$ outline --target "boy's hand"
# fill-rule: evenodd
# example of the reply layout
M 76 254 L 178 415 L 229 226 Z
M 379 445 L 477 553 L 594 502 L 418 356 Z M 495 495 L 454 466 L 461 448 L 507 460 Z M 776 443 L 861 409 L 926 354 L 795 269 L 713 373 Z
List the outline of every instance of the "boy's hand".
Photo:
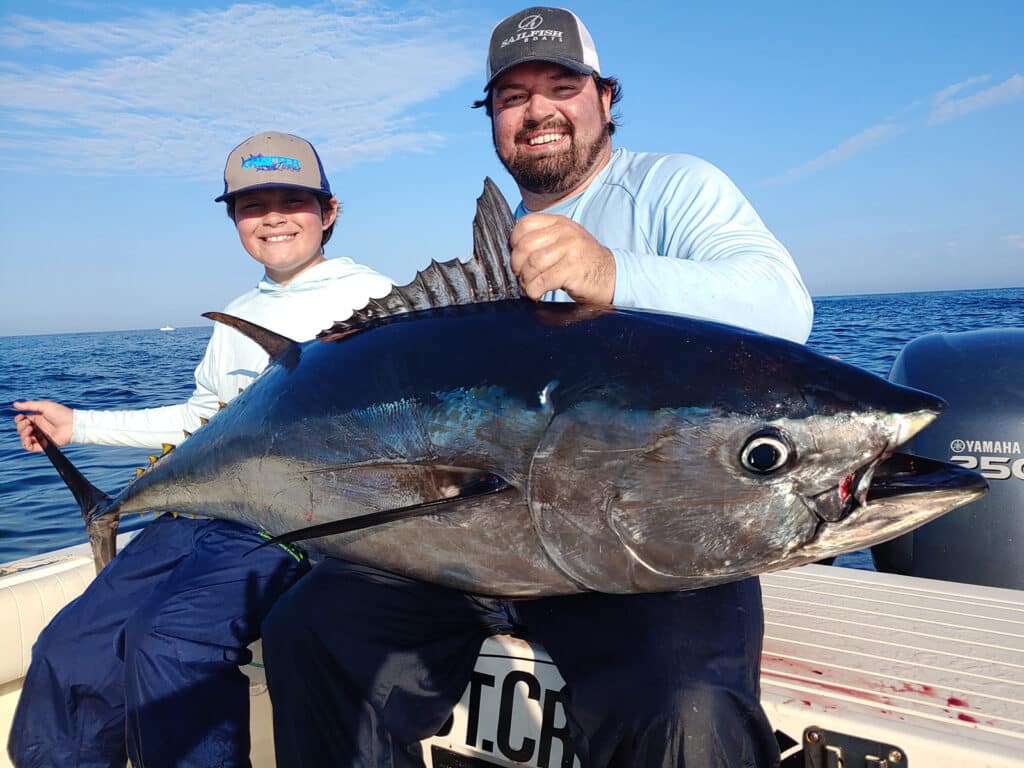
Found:
M 73 423 L 73 410 L 54 401 L 23 401 L 13 403 L 13 408 L 31 413 L 17 414 L 14 419 L 21 443 L 24 449 L 31 452 L 43 452 L 43 446 L 34 428 L 34 424 L 38 423 L 40 427 L 52 440 L 55 445 L 60 447 L 68 444 L 71 439 Z

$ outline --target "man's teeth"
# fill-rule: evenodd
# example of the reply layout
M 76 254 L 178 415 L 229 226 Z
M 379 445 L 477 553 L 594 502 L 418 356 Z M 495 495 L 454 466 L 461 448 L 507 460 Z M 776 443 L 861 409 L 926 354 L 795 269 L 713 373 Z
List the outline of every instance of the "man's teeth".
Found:
M 270 243 L 275 243 L 288 241 L 294 239 L 294 235 L 279 235 L 277 236 L 270 236 L 265 238 L 266 241 Z
M 562 138 L 562 134 L 558 133 L 552 133 L 550 134 L 546 134 L 536 137 L 530 138 L 527 143 L 532 146 L 554 142 Z

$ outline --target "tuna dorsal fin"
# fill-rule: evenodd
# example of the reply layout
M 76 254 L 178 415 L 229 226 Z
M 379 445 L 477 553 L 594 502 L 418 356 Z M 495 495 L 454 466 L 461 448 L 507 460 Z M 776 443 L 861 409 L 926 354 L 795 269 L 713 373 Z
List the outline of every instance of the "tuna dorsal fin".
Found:
M 364 308 L 319 334 L 321 341 L 343 337 L 377 320 L 412 311 L 518 298 L 522 296 L 518 280 L 511 271 L 509 237 L 513 224 L 512 212 L 503 196 L 491 178 L 485 178 L 483 191 L 479 198 L 473 223 L 474 252 L 468 263 L 455 259 L 442 263 L 433 261 L 407 285 L 394 287 L 386 297 L 371 300 Z
M 238 317 L 220 312 L 205 312 L 202 316 L 234 328 L 253 341 L 266 351 L 271 360 L 277 360 L 288 350 L 299 345 L 296 341 Z

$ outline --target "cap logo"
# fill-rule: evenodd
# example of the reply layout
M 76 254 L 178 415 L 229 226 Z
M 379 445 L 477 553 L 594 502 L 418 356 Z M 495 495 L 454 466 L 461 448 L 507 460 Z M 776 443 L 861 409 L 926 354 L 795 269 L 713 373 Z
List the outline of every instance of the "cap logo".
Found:
M 553 29 L 537 29 L 544 20 L 538 14 L 524 18 L 519 25 L 521 31 L 506 39 L 501 42 L 501 47 L 504 48 L 511 44 L 532 42 L 543 39 L 553 42 L 563 42 L 563 31 Z
M 258 172 L 263 171 L 278 171 L 287 170 L 297 172 L 301 171 L 301 164 L 299 160 L 292 158 L 277 156 L 265 156 L 261 154 L 256 154 L 242 159 L 242 169 L 252 169 Z

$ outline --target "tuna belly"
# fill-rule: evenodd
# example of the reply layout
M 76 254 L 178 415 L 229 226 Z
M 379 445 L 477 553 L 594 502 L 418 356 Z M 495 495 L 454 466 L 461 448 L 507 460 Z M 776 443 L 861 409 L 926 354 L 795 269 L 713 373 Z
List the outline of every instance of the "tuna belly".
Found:
M 393 571 L 411 577 L 476 594 L 512 598 L 536 597 L 580 592 L 583 588 L 558 568 L 542 547 L 532 524 L 527 506 L 517 488 L 493 496 L 456 500 L 442 507 L 443 511 L 350 533 L 308 541 L 317 552 Z
M 492 497 L 455 499 L 423 516 L 385 524 L 350 533 L 303 541 L 301 545 L 315 555 L 327 555 L 362 563 L 469 592 L 506 597 L 527 597 L 578 592 L 581 588 L 558 569 L 547 556 L 534 531 L 522 493 L 514 488 Z M 216 478 L 152 490 L 133 499 L 131 503 L 167 511 L 190 511 L 206 516 L 238 521 L 277 535 L 320 524 L 451 497 L 463 483 L 481 470 L 429 463 L 380 462 L 338 467 L 319 467 L 295 460 L 263 457 L 223 468 Z

